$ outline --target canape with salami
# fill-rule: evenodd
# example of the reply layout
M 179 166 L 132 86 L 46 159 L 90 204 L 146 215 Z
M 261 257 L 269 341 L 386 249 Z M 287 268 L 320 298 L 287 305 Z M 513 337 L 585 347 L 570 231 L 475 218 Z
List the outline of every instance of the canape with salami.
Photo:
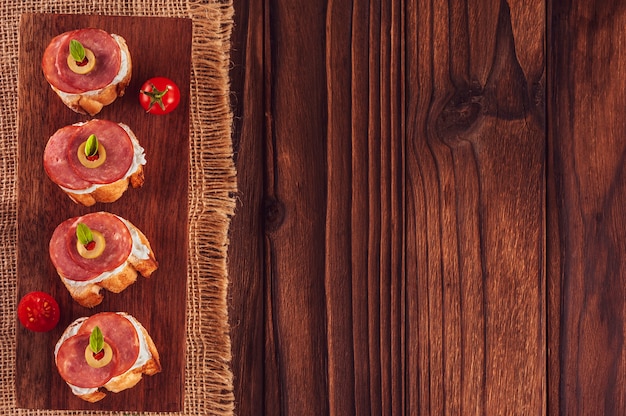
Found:
M 84 28 L 62 33 L 53 38 L 45 49 L 42 60 L 42 67 L 45 78 L 56 93 L 67 106 L 78 113 L 94 115 L 100 112 L 103 106 L 111 104 L 118 96 L 122 96 L 131 79 L 132 69 L 131 56 L 125 39 L 121 35 L 111 34 L 98 28 Z
M 158 268 L 158 263 L 148 240 L 145 235 L 128 220 L 107 212 L 95 212 L 65 220 L 54 229 L 49 245 L 49 252 L 51 260 L 58 274 L 75 301 L 86 307 L 92 307 L 101 303 L 103 299 L 102 288 L 114 293 L 119 293 L 135 282 L 138 273 L 147 278 Z
M 146 163 L 145 152 L 132 130 L 127 125 L 107 120 L 94 119 L 87 122 L 78 123 L 60 128 L 49 139 L 44 151 L 43 164 L 48 177 L 55 183 L 74 201 L 88 207 L 98 202 L 115 202 L 127 189 L 129 184 L 134 188 L 142 187 L 144 180 L 144 172 L 143 167 Z
M 75 395 L 86 401 L 95 402 L 104 398 L 106 394 L 101 388 L 116 393 L 135 386 L 141 379 L 143 374 L 154 375 L 161 371 L 159 353 L 152 339 L 143 325 L 135 317 L 123 312 L 103 312 L 91 316 L 79 318 L 68 326 L 57 343 L 54 350 L 55 362 L 60 375 L 70 387 Z

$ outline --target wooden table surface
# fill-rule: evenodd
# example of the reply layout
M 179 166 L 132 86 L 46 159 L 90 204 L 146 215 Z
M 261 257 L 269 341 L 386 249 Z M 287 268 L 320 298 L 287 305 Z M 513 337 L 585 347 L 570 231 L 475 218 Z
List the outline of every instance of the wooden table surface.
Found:
M 626 42 L 626 9 L 620 2 L 527 0 L 443 1 L 398 0 L 344 1 L 235 0 L 231 85 L 236 119 L 234 141 L 239 179 L 239 202 L 232 225 L 229 261 L 232 282 L 229 295 L 237 415 L 457 414 L 462 415 L 626 415 L 626 238 L 626 116 Z

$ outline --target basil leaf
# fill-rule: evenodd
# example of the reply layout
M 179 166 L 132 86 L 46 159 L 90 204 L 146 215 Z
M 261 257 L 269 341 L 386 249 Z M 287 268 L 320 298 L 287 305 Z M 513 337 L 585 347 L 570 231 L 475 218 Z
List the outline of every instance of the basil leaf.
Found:
M 79 41 L 72 39 L 70 42 L 69 48 L 70 50 L 70 54 L 75 61 L 78 62 L 82 62 L 85 58 L 85 51 L 83 46 Z
M 93 353 L 97 353 L 101 351 L 104 346 L 104 342 L 103 335 L 99 327 L 95 326 L 90 335 L 89 342 L 89 346 Z
M 99 144 L 97 139 L 95 135 L 91 134 L 87 140 L 86 142 L 85 149 L 85 154 L 87 157 L 96 155 L 98 152 L 98 146 Z
M 81 244 L 86 245 L 92 241 L 93 241 L 93 238 L 92 233 L 88 226 L 83 223 L 78 223 L 77 226 L 76 231 L 76 235 L 78 239 Z

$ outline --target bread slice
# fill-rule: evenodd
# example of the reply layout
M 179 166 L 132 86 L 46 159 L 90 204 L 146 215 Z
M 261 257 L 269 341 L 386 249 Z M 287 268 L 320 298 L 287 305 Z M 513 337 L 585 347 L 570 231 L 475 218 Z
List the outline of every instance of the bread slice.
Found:
M 151 358 L 143 365 L 134 369 L 129 370 L 121 375 L 114 377 L 106 383 L 103 387 L 112 392 L 116 393 L 134 387 L 141 379 L 143 375 L 153 375 L 159 373 L 161 370 L 160 358 L 156 346 L 144 327 L 135 320 L 138 326 L 139 325 L 146 342 L 149 353 L 150 351 Z
M 114 202 L 122 196 L 128 188 L 129 184 L 133 188 L 139 188 L 143 186 L 145 178 L 143 165 L 139 161 L 136 165 L 135 171 L 128 176 L 109 184 L 99 184 L 92 192 L 86 193 L 81 193 L 65 188 L 61 188 L 74 202 L 88 207 L 93 205 L 98 202 L 109 203 Z M 133 142 L 133 146 L 138 145 L 141 149 L 141 153 L 143 151 L 135 134 L 128 126 L 122 123 L 118 123 L 126 132 Z
M 148 240 L 144 234 L 128 220 L 124 220 L 125 224 L 129 227 L 131 233 L 136 232 L 142 244 L 146 246 L 149 250 L 149 259 L 140 259 L 131 253 L 122 270 L 109 276 L 102 280 L 94 282 L 87 281 L 83 282 L 76 282 L 61 276 L 62 281 L 72 297 L 76 302 L 85 307 L 91 308 L 101 303 L 104 297 L 103 288 L 114 293 L 120 293 L 136 281 L 138 274 L 146 278 L 150 277 L 153 272 L 158 268 L 158 263 Z
M 93 205 L 97 202 L 109 203 L 118 200 L 128 188 L 129 184 L 134 188 L 138 188 L 143 186 L 145 179 L 143 165 L 138 165 L 137 169 L 129 176 L 109 184 L 100 185 L 93 191 L 89 193 L 77 193 L 67 189 L 62 189 L 74 202 L 88 207 Z
M 89 91 L 79 94 L 72 94 L 64 92 L 52 85 L 51 86 L 66 106 L 78 113 L 92 116 L 97 114 L 101 111 L 103 107 L 112 103 L 119 97 L 123 96 L 126 88 L 130 82 L 132 74 L 132 63 L 130 53 L 128 47 L 124 38 L 119 35 L 110 34 L 117 42 L 120 47 L 123 61 L 127 64 L 122 66 L 122 72 L 115 78 L 122 77 L 119 81 L 114 80 L 114 82 L 99 90 Z
M 162 371 L 159 353 L 151 337 L 143 325 L 135 318 L 125 313 L 117 313 L 124 316 L 133 323 L 139 333 L 137 334 L 140 339 L 140 348 L 145 348 L 150 357 L 141 365 L 130 369 L 123 373 L 112 378 L 105 384 L 99 388 L 87 393 L 80 394 L 79 392 L 74 391 L 75 395 L 83 400 L 93 403 L 103 399 L 106 395 L 102 388 L 114 393 L 118 393 L 124 390 L 132 388 L 142 379 L 143 375 L 154 375 Z M 86 318 L 76 320 L 74 324 L 78 324 L 76 328 L 77 330 Z M 55 360 L 56 358 L 56 349 L 55 351 Z
M 122 391 L 133 387 L 141 380 L 143 375 L 153 375 L 159 373 L 161 369 L 160 359 L 158 351 L 152 339 L 144 327 L 136 320 L 133 320 L 141 329 L 139 336 L 143 335 L 149 352 L 151 357 L 146 363 L 139 367 L 130 370 L 109 380 L 103 387 L 107 390 L 114 393 L 118 393 Z M 106 393 L 99 389 L 90 393 L 79 395 L 76 396 L 88 402 L 94 403 L 106 397 Z

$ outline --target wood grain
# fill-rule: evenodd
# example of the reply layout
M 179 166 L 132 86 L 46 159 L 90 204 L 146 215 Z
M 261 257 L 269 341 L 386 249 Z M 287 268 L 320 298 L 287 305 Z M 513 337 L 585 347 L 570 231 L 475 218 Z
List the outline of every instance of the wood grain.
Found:
M 255 414 L 261 402 L 266 414 L 340 414 L 541 413 L 546 405 L 544 226 L 544 157 L 545 145 L 542 86 L 544 82 L 543 32 L 536 33 L 537 23 L 544 19 L 542 2 L 523 8 L 498 2 L 470 6 L 462 2 L 429 6 L 412 2 L 316 2 L 296 6 L 278 1 L 239 5 L 242 33 L 238 42 L 243 69 L 235 71 L 245 91 L 264 82 L 264 99 L 254 94 L 239 107 L 243 122 L 237 144 L 243 210 L 248 203 L 253 217 L 265 221 L 246 230 L 264 229 L 264 251 L 257 240 L 246 239 L 249 280 L 244 307 L 261 306 L 259 281 L 263 281 L 264 317 L 239 315 L 233 333 L 243 344 L 234 343 L 235 366 L 244 372 L 238 385 L 240 414 Z M 239 246 L 235 240 L 231 251 L 231 274 L 241 275 Z M 252 393 L 245 382 L 264 381 L 263 392 Z M 252 191 L 262 168 L 264 195 Z M 246 220 L 234 218 L 234 240 Z M 265 363 L 261 364 L 258 348 L 264 349 Z M 244 293 L 234 284 L 235 297 Z M 266 118 L 254 118 L 254 108 Z M 254 140 L 266 140 L 262 149 Z
M 417 46 L 407 49 L 407 67 L 415 69 L 407 77 L 406 215 L 407 295 L 408 411 L 423 414 L 539 414 L 544 412 L 546 396 L 544 382 L 546 374 L 545 342 L 544 199 L 544 162 L 545 140 L 542 102 L 535 86 L 543 84 L 543 67 L 522 68 L 517 58 L 520 50 L 538 57 L 533 63 L 541 65 L 543 41 L 523 43 L 514 37 L 512 22 L 518 18 L 506 2 L 495 1 L 454 7 L 435 4 L 430 8 L 410 4 L 407 31 L 407 43 Z
M 623 260 L 624 146 L 623 107 L 625 53 L 622 41 L 626 10 L 619 2 L 503 1 L 357 1 L 315 0 L 304 5 L 282 0 L 235 1 L 233 90 L 238 98 L 235 140 L 240 198 L 229 250 L 232 284 L 233 350 L 238 415 L 376 414 L 438 415 L 625 414 L 626 365 Z
M 44 290 L 54 295 L 61 305 L 61 321 L 56 329 L 46 334 L 36 334 L 17 327 L 16 395 L 18 407 L 53 409 L 81 409 L 147 411 L 176 411 L 182 409 L 184 396 L 187 254 L 187 198 L 189 147 L 189 91 L 191 24 L 189 19 L 25 14 L 20 23 L 18 106 L 18 297 L 32 290 Z M 147 153 L 146 184 L 140 189 L 129 189 L 116 203 L 95 205 L 89 208 L 76 205 L 46 177 L 41 161 L 47 139 L 60 127 L 90 118 L 70 111 L 49 87 L 41 71 L 40 60 L 44 49 L 53 36 L 72 29 L 91 26 L 120 34 L 126 39 L 133 59 L 133 77 L 125 96 L 103 109 L 96 117 L 127 123 L 135 133 Z M 48 241 L 56 225 L 67 218 L 104 209 L 128 219 L 146 234 L 159 261 L 159 268 L 149 280 L 139 277 L 137 282 L 120 294 L 106 293 L 102 304 L 92 309 L 83 308 L 74 302 L 58 277 L 48 257 Z M 125 311 L 136 317 L 148 330 L 159 349 L 163 371 L 157 375 L 145 378 L 134 388 L 117 394 L 110 393 L 100 402 L 91 405 L 75 397 L 56 371 L 52 350 L 64 328 L 76 318 L 93 314 L 102 311 Z M 137 93 L 143 81 L 155 75 L 167 75 L 181 87 L 182 98 L 179 110 L 161 118 L 147 115 L 137 102 Z M 162 36 L 166 33 L 177 33 L 176 37 Z
M 626 8 L 618 2 L 592 2 L 577 4 L 569 2 L 554 3 L 551 19 L 551 89 L 555 111 L 550 112 L 550 165 L 554 187 L 550 188 L 551 226 L 555 231 L 551 242 L 553 277 L 550 295 L 552 302 L 550 321 L 555 323 L 550 335 L 552 350 L 556 352 L 551 360 L 554 370 L 552 380 L 553 411 L 562 414 L 580 415 L 591 414 L 620 415 L 626 413 L 626 347 L 624 341 L 626 330 L 626 287 L 624 283 L 624 238 L 626 187 L 624 172 L 626 149 L 623 109 L 626 102 L 623 92 L 626 85 L 622 75 L 626 66 L 626 50 L 621 40 L 622 30 L 626 21 Z
M 236 401 L 236 414 L 247 415 L 264 413 L 265 393 L 265 287 L 263 254 L 264 240 L 264 144 L 266 140 L 266 115 L 264 108 L 266 97 L 264 59 L 266 10 L 262 2 L 255 1 L 236 5 L 231 57 L 234 63 L 229 75 L 233 89 L 233 108 L 235 119 L 233 127 L 233 144 L 235 159 L 238 169 L 238 193 L 236 213 L 232 220 L 230 232 L 232 236 L 228 255 L 229 273 L 231 277 L 229 311 L 233 356 L 232 363 Z

